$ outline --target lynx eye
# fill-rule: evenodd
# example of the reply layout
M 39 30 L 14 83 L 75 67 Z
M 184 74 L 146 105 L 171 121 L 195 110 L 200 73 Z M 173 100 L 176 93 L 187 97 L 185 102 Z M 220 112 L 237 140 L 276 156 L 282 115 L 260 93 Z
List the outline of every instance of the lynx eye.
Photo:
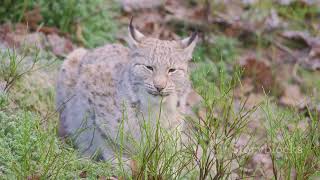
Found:
M 151 71 L 153 71 L 153 67 L 151 66 L 144 66 Z
M 170 73 L 175 72 L 177 70 L 173 68 L 172 68 L 167 71 Z

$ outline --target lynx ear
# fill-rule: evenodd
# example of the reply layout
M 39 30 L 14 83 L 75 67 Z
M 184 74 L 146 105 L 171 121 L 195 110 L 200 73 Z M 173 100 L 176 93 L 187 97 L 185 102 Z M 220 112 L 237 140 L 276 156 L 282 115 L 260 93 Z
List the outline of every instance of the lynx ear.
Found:
M 134 47 L 138 45 L 144 37 L 144 35 L 142 33 L 135 29 L 132 23 L 133 21 L 133 16 L 130 21 L 129 28 L 128 26 L 129 34 L 129 46 Z
M 182 40 L 181 43 L 185 53 L 186 53 L 189 58 L 193 57 L 192 56 L 193 51 L 196 45 L 198 38 L 198 34 L 197 32 L 193 32 L 191 36 Z

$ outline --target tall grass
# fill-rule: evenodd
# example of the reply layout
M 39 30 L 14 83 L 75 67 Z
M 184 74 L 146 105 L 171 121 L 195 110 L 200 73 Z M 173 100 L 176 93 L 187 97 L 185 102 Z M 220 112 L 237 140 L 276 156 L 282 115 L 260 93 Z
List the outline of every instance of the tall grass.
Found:
M 45 126 L 42 123 L 41 118 L 31 112 L 25 111 L 20 111 L 12 114 L 1 111 L 0 114 L 0 121 L 1 125 L 0 132 L 0 155 L 0 177 L 7 179 L 18 179 L 39 178 L 44 179 L 79 178 L 79 175 L 86 170 L 88 177 L 95 178 L 98 176 L 102 176 L 109 177 L 111 173 L 109 163 L 95 162 L 88 159 L 80 158 L 76 151 L 73 148 L 61 143 L 61 142 L 56 135 L 56 124 L 52 121 L 48 122 Z
M 275 179 L 290 179 L 295 176 L 298 179 L 307 179 L 319 172 L 320 164 L 320 152 L 319 147 L 320 129 L 318 114 L 314 114 L 308 108 L 305 113 L 299 113 L 292 109 L 278 109 L 267 100 L 263 108 L 266 116 L 267 143 L 271 153 L 272 160 L 274 164 L 274 172 Z M 304 117 L 306 112 L 308 117 Z
M 202 109 L 206 111 L 205 115 L 201 117 L 191 116 L 186 117 L 185 122 L 187 127 L 182 134 L 177 129 L 171 130 L 165 129 L 161 127 L 158 119 L 156 124 L 152 124 L 153 120 L 141 120 L 142 124 L 140 129 L 141 137 L 139 140 L 133 140 L 132 144 L 135 144 L 135 153 L 132 154 L 132 159 L 135 163 L 135 168 L 133 171 L 133 179 L 222 179 L 235 178 L 239 174 L 244 177 L 243 169 L 242 165 L 246 163 L 250 154 L 243 152 L 238 152 L 235 148 L 234 144 L 240 137 L 244 133 L 251 114 L 256 109 L 245 110 L 243 105 L 239 111 L 234 109 L 233 90 L 234 86 L 239 83 L 239 74 L 235 74 L 233 78 L 228 78 L 224 69 L 219 69 L 218 77 L 222 78 L 216 83 L 209 83 L 205 80 L 206 72 L 200 69 L 193 75 L 204 81 L 199 81 L 196 88 L 203 99 Z M 130 178 L 127 173 L 119 173 L 123 176 Z M 125 134 L 120 129 L 121 134 Z M 123 138 L 127 140 L 133 138 Z M 120 150 L 120 152 L 124 152 L 126 150 Z M 119 154 L 119 159 L 121 159 L 121 154 Z M 159 112 L 161 115 L 161 106 Z M 251 142 L 246 145 L 250 146 Z
M 105 162 L 95 162 L 90 159 L 81 158 L 77 152 L 72 147 L 65 144 L 56 136 L 57 118 L 54 107 L 54 97 L 48 92 L 54 88 L 52 83 L 48 86 L 50 82 L 46 75 L 40 73 L 43 67 L 51 64 L 51 60 L 43 60 L 41 53 L 31 54 L 23 54 L 24 52 L 20 50 L 6 50 L 2 56 L 0 70 L 1 74 L 0 83 L 9 84 L 5 90 L 0 91 L 0 122 L 1 126 L 0 131 L 0 179 L 31 179 L 35 178 L 46 179 L 63 179 L 65 178 L 70 179 L 78 178 L 80 174 L 86 174 L 87 178 L 109 177 L 111 173 L 110 163 Z M 35 80 L 35 76 L 40 79 Z M 50 70 L 46 73 L 52 73 Z
M 35 66 L 38 64 L 39 60 L 38 53 L 36 53 L 35 57 L 31 60 L 26 57 L 26 54 L 18 55 L 15 49 L 11 50 L 7 49 L 7 51 L 3 53 L 0 53 L 0 76 L 1 76 L 0 80 L 3 80 L 5 84 L 4 85 L 3 90 L 4 92 L 8 92 L 12 86 L 26 74 L 29 73 L 34 70 Z
M 44 116 L 40 113 L 28 108 L 23 103 L 18 107 L 9 105 L 16 102 L 11 98 L 18 90 L 17 82 L 11 86 L 16 91 L 2 92 L 0 98 L 0 121 L 1 125 L 0 132 L 0 176 L 8 179 L 25 179 L 29 177 L 39 177 L 44 179 L 53 178 L 63 179 L 68 178 L 76 179 L 83 175 L 88 178 L 105 177 L 116 175 L 129 178 L 146 179 L 213 179 L 246 178 L 245 166 L 252 153 L 238 152 L 234 145 L 243 133 L 247 133 L 246 126 L 250 119 L 250 115 L 257 109 L 244 109 L 245 101 L 237 109 L 233 97 L 234 87 L 240 83 L 240 73 L 235 68 L 233 76 L 229 74 L 224 64 L 212 64 L 208 66 L 200 66 L 192 75 L 195 90 L 203 97 L 203 102 L 195 111 L 200 110 L 205 111 L 204 115 L 186 117 L 186 123 L 192 127 L 182 134 L 175 130 L 169 131 L 161 127 L 158 122 L 154 127 L 146 121 L 141 127 L 142 138 L 134 143 L 135 150 L 131 157 L 136 166 L 133 173 L 124 168 L 124 164 L 114 168 L 107 162 L 99 162 L 89 159 L 81 158 L 77 151 L 67 144 L 63 143 L 56 137 L 57 117 L 52 108 L 52 116 Z M 295 110 L 287 110 L 283 111 L 267 101 L 263 107 L 266 117 L 266 126 L 268 137 L 266 142 L 271 149 L 272 160 L 274 161 L 274 176 L 278 179 L 289 179 L 292 172 L 296 172 L 298 180 L 314 176 L 319 170 L 319 121 L 314 113 L 308 112 L 309 119 L 307 129 L 303 130 L 298 128 L 297 124 L 306 118 Z M 44 94 L 50 101 L 40 98 L 43 103 L 53 103 L 53 98 L 50 94 Z M 290 129 L 286 126 L 289 122 L 295 124 L 294 129 Z M 16 67 L 24 72 L 29 66 Z M 186 137 L 187 141 L 180 144 L 182 137 Z M 0 72 L 4 72 L 5 66 L 0 66 Z M 277 151 L 278 147 L 287 151 Z M 10 62 L 8 55 L 5 61 Z M 121 150 L 118 158 L 121 159 Z M 249 141 L 248 148 L 252 145 Z

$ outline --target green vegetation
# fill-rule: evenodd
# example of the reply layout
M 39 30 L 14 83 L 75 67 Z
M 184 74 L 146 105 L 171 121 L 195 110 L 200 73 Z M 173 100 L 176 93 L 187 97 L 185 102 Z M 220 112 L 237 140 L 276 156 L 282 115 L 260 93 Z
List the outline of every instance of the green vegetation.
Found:
M 190 117 L 188 121 L 196 127 L 193 131 L 188 133 L 188 142 L 181 147 L 177 144 L 177 139 L 181 136 L 175 132 L 168 132 L 158 126 L 153 130 L 147 122 L 142 129 L 144 135 L 141 141 L 136 143 L 137 153 L 133 157 L 137 164 L 136 174 L 140 177 L 166 178 L 173 177 L 177 179 L 190 178 L 232 178 L 235 172 L 246 178 L 245 165 L 254 151 L 248 153 L 235 153 L 234 144 L 242 134 L 248 132 L 247 125 L 250 120 L 250 115 L 255 112 L 258 107 L 245 110 L 245 100 L 241 104 L 240 112 L 234 110 L 233 91 L 234 87 L 239 84 L 240 72 L 231 76 L 220 64 L 210 66 L 202 66 L 192 74 L 195 88 L 202 96 L 204 100 L 200 108 L 208 109 L 203 118 Z M 55 136 L 57 127 L 57 115 L 54 111 L 52 85 L 45 94 L 46 84 L 36 84 L 38 91 L 31 89 L 29 96 L 38 100 L 34 102 L 26 101 L 17 97 L 10 97 L 11 93 L 18 94 L 27 89 L 29 84 L 18 79 L 9 95 L 2 94 L 0 100 L 0 123 L 3 125 L 0 132 L 0 153 L 4 155 L 0 157 L 1 176 L 8 178 L 26 178 L 30 177 L 51 178 L 76 178 L 83 175 L 88 178 L 103 177 L 109 177 L 114 174 L 129 178 L 131 173 L 125 170 L 124 164 L 113 170 L 108 162 L 97 162 L 90 159 L 80 158 L 76 150 L 71 146 L 61 141 Z M 319 122 L 316 115 L 310 115 L 310 122 L 307 130 L 300 130 L 298 127 L 303 118 L 296 110 L 275 109 L 275 105 L 267 101 L 262 107 L 265 113 L 267 136 L 266 142 L 271 149 L 275 167 L 275 173 L 280 177 L 289 177 L 292 169 L 296 170 L 297 176 L 303 179 L 315 175 L 320 160 L 317 148 L 317 140 L 319 136 Z M 246 148 L 254 148 L 255 141 L 250 140 Z M 215 79 L 205 78 L 214 72 Z M 20 108 L 14 110 L 13 103 L 18 103 Z M 286 125 L 290 122 L 294 129 L 287 129 Z M 201 148 L 203 156 L 195 156 Z M 28 79 L 28 74 L 21 78 Z M 279 132 L 283 138 L 278 139 Z M 41 111 L 47 111 L 47 114 L 42 114 Z M 46 107 L 46 109 L 36 109 L 41 107 Z M 30 108 L 33 104 L 35 108 Z
M 8 51 L 3 54 L 1 65 L 7 64 L 12 66 L 1 66 L 0 70 L 3 74 L 0 79 L 10 77 L 9 80 L 14 79 L 14 83 L 10 86 L 10 91 L 0 93 L 0 121 L 1 125 L 0 132 L 0 177 L 8 179 L 14 179 L 41 178 L 45 179 L 50 178 L 55 179 L 79 177 L 81 173 L 88 172 L 86 177 L 95 178 L 98 176 L 109 177 L 111 172 L 110 164 L 102 162 L 95 162 L 90 159 L 81 158 L 73 148 L 64 143 L 56 136 L 57 126 L 57 115 L 55 111 L 54 94 L 54 84 L 47 75 L 42 72 L 45 67 L 47 74 L 52 66 L 52 61 L 48 64 L 48 60 L 41 58 L 43 54 L 38 54 L 32 56 L 28 55 L 20 57 L 17 53 L 17 51 Z M 52 76 L 55 72 L 51 70 Z M 18 74 L 20 78 L 15 78 Z M 36 61 L 37 64 L 31 63 Z
M 128 171 L 123 171 L 121 166 L 116 170 L 111 171 L 111 167 L 108 163 L 98 162 L 88 159 L 80 158 L 76 151 L 71 147 L 61 141 L 56 137 L 57 117 L 53 103 L 55 98 L 52 93 L 53 87 L 53 83 L 49 86 L 45 83 L 36 81 L 32 86 L 32 82 L 28 81 L 30 77 L 34 80 L 36 79 L 31 75 L 38 72 L 30 72 L 25 74 L 15 81 L 10 92 L 1 95 L 0 102 L 1 115 L 0 120 L 2 125 L 0 137 L 1 142 L 0 151 L 3 155 L 0 160 L 1 176 L 8 178 L 26 178 L 30 177 L 51 178 L 67 178 L 78 177 L 82 172 L 86 172 L 87 178 L 101 176 L 108 177 L 112 174 L 118 174 L 129 177 Z M 175 177 L 179 179 L 183 177 L 208 177 L 215 176 L 215 168 L 232 160 L 224 154 L 227 147 L 228 152 L 232 151 L 232 143 L 242 131 L 243 121 L 239 120 L 230 108 L 232 104 L 230 91 L 233 86 L 232 81 L 225 79 L 221 79 L 221 83 L 218 88 L 215 84 L 207 84 L 211 89 L 215 89 L 212 93 L 206 94 L 204 106 L 213 110 L 213 105 L 219 105 L 228 117 L 224 116 L 217 119 L 210 112 L 204 120 L 205 124 L 201 123 L 197 125 L 198 131 L 191 132 L 190 140 L 191 144 L 187 144 L 181 149 L 177 143 L 177 138 L 181 137 L 173 132 L 167 132 L 158 125 L 154 131 L 146 122 L 142 129 L 145 135 L 141 141 L 136 143 L 138 151 L 134 158 L 138 165 L 137 173 L 139 177 Z M 214 160 L 215 156 L 211 155 L 212 148 L 220 148 L 214 155 L 219 155 L 218 164 L 214 162 L 207 167 L 205 164 L 206 158 L 198 159 L 194 155 L 193 151 L 199 144 L 202 148 L 206 150 L 209 160 Z M 3 61 L 10 62 L 19 58 L 15 51 L 9 52 L 11 56 L 4 56 Z M 231 167 L 219 169 L 219 177 L 226 177 L 230 176 L 229 171 Z M 24 64 L 14 63 L 18 65 L 14 67 L 23 72 L 30 69 L 29 66 L 24 66 Z M 38 54 L 33 56 L 25 58 L 32 62 L 32 58 L 37 58 L 36 63 L 43 63 Z M 228 125 L 222 126 L 228 118 L 235 129 L 230 129 Z M 203 71 L 198 71 L 198 77 L 201 79 L 208 74 Z M 205 143 L 211 138 L 216 138 L 217 144 Z M 206 86 L 205 82 L 200 82 L 198 86 L 199 91 Z M 200 166 L 194 165 L 196 164 L 185 166 L 195 161 L 201 161 Z M 221 78 L 225 78 L 226 72 L 219 70 Z M 190 119 L 194 123 L 199 121 L 196 119 Z M 1 70 L 3 71 L 8 67 L 2 66 Z M 217 130 L 218 134 L 211 134 Z M 201 136 L 202 132 L 208 136 Z M 24 97 L 20 95 L 23 91 Z M 18 104 L 18 108 L 13 106 Z M 216 124 L 211 124 L 212 120 Z M 32 89 L 33 86 L 38 89 Z M 223 127 L 227 129 L 219 129 Z M 197 170 L 201 168 L 201 172 Z M 210 125 L 209 130 L 207 125 Z
M 311 30 L 315 30 L 307 23 L 305 23 L 306 18 L 307 19 L 311 21 L 317 21 L 317 15 L 320 11 L 316 6 L 309 6 L 302 2 L 297 0 L 292 3 L 289 4 L 291 5 L 281 5 L 268 0 L 266 1 L 259 1 L 253 8 L 253 9 L 257 8 L 260 10 L 265 12 L 271 9 L 272 9 L 276 10 L 279 14 L 281 18 L 282 17 L 290 22 L 290 26 L 295 29 L 299 30 L 303 30 L 307 28 Z
M 0 75 L 4 81 L 5 83 L 3 90 L 4 92 L 8 92 L 13 85 L 24 75 L 29 72 L 33 70 L 34 66 L 38 63 L 38 58 L 37 56 L 33 58 L 32 63 L 28 63 L 32 65 L 26 65 L 26 60 L 27 62 L 25 55 L 20 56 L 15 52 L 15 48 L 12 52 L 8 48 L 7 52 L 1 54 L 0 61 Z
M 292 171 L 296 171 L 297 179 L 307 179 L 311 176 L 319 172 L 320 157 L 319 144 L 319 124 L 318 113 L 315 114 L 308 110 L 304 113 L 300 113 L 291 109 L 276 108 L 276 106 L 268 101 L 267 100 L 263 108 L 266 116 L 267 142 L 268 148 L 270 148 L 271 155 L 274 162 L 274 177 L 288 179 L 291 175 Z M 308 114 L 309 118 L 305 120 L 304 114 Z M 289 123 L 291 126 L 287 127 Z
M 0 168 L 1 166 L 0 177 L 7 179 L 25 179 L 35 177 L 43 179 L 51 178 L 52 179 L 78 178 L 81 172 L 87 171 L 88 172 L 87 176 L 93 178 L 100 176 L 110 176 L 110 166 L 106 163 L 92 161 L 89 159 L 80 158 L 73 148 L 65 145 L 55 136 L 56 132 L 56 123 L 50 120 L 46 122 L 34 113 L 29 111 L 22 111 L 11 113 L 0 111 L 0 122 L 2 126 L 0 130 L 0 155 Z M 1 96 L 1 99 L 5 99 L 6 97 Z
M 39 16 L 43 18 L 32 20 L 38 24 L 38 28 L 45 26 L 54 27 L 58 28 L 63 33 L 70 34 L 74 40 L 78 41 L 89 47 L 95 47 L 102 44 L 107 41 L 114 41 L 114 34 L 118 26 L 111 20 L 118 8 L 111 4 L 113 3 L 102 0 L 67 0 L 69 1 L 61 0 L 56 1 L 38 0 L 4 0 L 3 4 L 0 8 L 0 23 L 7 22 L 5 21 L 18 22 L 25 21 L 28 12 L 34 11 L 37 14 L 33 14 L 28 18 L 31 19 L 35 16 Z M 36 11 L 38 7 L 40 11 L 38 15 Z

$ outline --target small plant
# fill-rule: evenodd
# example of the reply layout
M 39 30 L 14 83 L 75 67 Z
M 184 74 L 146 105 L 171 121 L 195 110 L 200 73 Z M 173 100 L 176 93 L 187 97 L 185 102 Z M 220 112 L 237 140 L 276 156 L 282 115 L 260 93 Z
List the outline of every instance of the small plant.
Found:
M 237 40 L 229 37 L 223 36 L 217 36 L 214 41 L 214 44 L 212 49 L 210 49 L 210 53 L 211 52 L 213 56 L 213 60 L 217 61 L 221 61 L 232 62 L 234 61 L 237 54 L 237 45 L 239 44 Z
M 318 8 L 315 6 L 310 6 L 306 5 L 301 2 L 297 1 L 296 1 L 287 6 L 279 6 L 277 7 L 277 11 L 278 11 L 280 16 L 282 16 L 292 22 L 295 28 L 300 29 L 310 28 L 305 22 L 306 19 L 316 20 L 317 18 L 317 13 L 319 13 L 319 8 Z
M 196 168 L 198 171 L 198 179 L 217 179 L 232 178 L 234 172 L 241 172 L 241 166 L 247 158 L 247 154 L 243 152 L 237 154 L 234 148 L 234 144 L 241 134 L 244 133 L 246 126 L 249 120 L 250 114 L 256 110 L 255 108 L 246 111 L 243 103 L 239 111 L 235 111 L 233 108 L 233 99 L 232 90 L 238 81 L 238 73 L 230 80 L 224 79 L 227 77 L 221 68 L 218 72 L 220 79 L 216 85 L 214 82 L 203 84 L 196 87 L 203 100 L 203 104 L 206 111 L 205 116 L 197 119 L 191 118 L 190 123 L 195 127 L 188 136 L 193 145 L 188 148 L 194 160 Z M 205 75 L 204 71 L 201 75 Z M 205 78 L 199 78 L 200 79 L 207 79 Z
M 116 11 L 116 8 L 110 3 L 103 0 L 71 0 L 67 1 L 61 0 L 55 1 L 37 0 L 33 0 L 37 2 L 33 4 L 39 4 L 44 21 L 44 25 L 58 27 L 62 32 L 66 32 L 71 34 L 75 40 L 82 41 L 81 43 L 91 48 L 96 46 L 101 45 L 107 41 L 114 41 L 114 34 L 117 27 L 114 21 L 112 21 L 112 11 Z
M 294 172 L 296 179 L 307 179 L 319 171 L 320 158 L 319 143 L 319 123 L 318 116 L 313 114 L 309 111 L 305 112 L 308 114 L 309 118 L 304 117 L 303 113 L 298 113 L 297 111 L 290 109 L 277 110 L 274 105 L 267 101 L 263 109 L 266 116 L 266 127 L 268 136 L 267 141 L 268 146 L 270 149 L 270 153 L 273 163 L 273 171 L 275 179 L 290 179 Z M 305 123 L 305 129 L 299 126 L 300 123 Z
M 5 83 L 3 90 L 4 92 L 8 92 L 16 82 L 22 78 L 25 74 L 29 73 L 34 70 L 34 69 L 37 63 L 38 65 L 39 60 L 38 51 L 36 54 L 31 60 L 26 54 L 18 55 L 18 54 L 16 49 L 11 50 L 7 49 L 8 50 L 4 53 L 0 54 L 0 80 L 3 80 Z
M 29 8 L 31 4 L 30 4 L 29 0 L 5 0 L 1 2 L 0 11 L 0 23 L 5 23 L 3 22 L 10 21 L 17 22 L 21 21 L 25 12 L 27 8 Z
M 8 104 L 8 98 L 6 94 L 5 93 L 0 91 L 0 110 L 1 112 L 4 108 L 5 110 L 5 106 L 6 108 Z
M 319 8 L 316 7 L 318 6 L 312 5 L 308 5 L 303 2 L 296 0 L 290 2 L 290 4 L 286 5 L 282 5 L 274 2 L 272 1 L 258 1 L 252 8 L 253 10 L 257 9 L 260 11 L 269 11 L 272 9 L 276 10 L 276 11 L 279 15 L 279 16 L 288 22 L 290 27 L 295 29 L 302 30 L 308 29 L 309 30 L 314 29 L 307 23 L 305 23 L 306 18 L 307 19 L 312 21 L 316 21 L 317 17 L 317 13 L 319 13 Z
M 142 128 L 144 132 L 144 138 L 139 143 L 138 153 L 134 159 L 137 164 L 137 168 L 135 174 L 136 179 L 174 179 L 179 179 L 182 175 L 184 170 L 188 163 L 188 159 L 181 148 L 180 141 L 180 134 L 175 130 L 169 131 L 162 128 L 158 125 L 153 129 L 149 125 L 145 124 Z
M 186 167 L 189 163 L 191 159 L 187 155 L 181 145 L 181 135 L 179 129 L 173 129 L 169 130 L 161 126 L 159 121 L 161 114 L 161 105 L 158 112 L 149 112 L 150 115 L 153 114 L 159 117 L 154 120 L 152 119 L 141 119 L 140 122 L 141 122 L 139 131 L 140 133 L 139 137 L 134 137 L 130 134 L 125 134 L 123 129 L 124 125 L 128 120 L 125 111 L 123 113 L 123 118 L 117 139 L 118 145 L 114 147 L 114 151 L 119 153 L 116 154 L 119 164 L 118 168 L 120 171 L 120 177 L 125 177 L 135 179 L 180 179 L 188 174 L 190 172 L 185 171 Z M 132 172 L 125 171 L 127 168 L 128 163 L 122 161 L 123 154 L 130 155 L 130 165 Z
M 55 136 L 56 132 L 56 124 L 54 121 L 50 121 L 44 126 L 43 126 L 40 118 L 32 113 L 23 111 L 17 112 L 13 115 L 0 111 L 0 121 L 1 125 L 0 132 L 0 177 L 6 179 L 33 179 L 31 177 L 43 179 L 77 179 L 81 173 L 86 172 L 87 178 L 110 177 L 110 166 L 108 163 L 94 162 L 89 159 L 79 158 L 76 151 L 71 147 L 62 144 L 60 140 Z
M 196 48 L 194 55 L 194 60 L 195 62 L 204 61 L 207 59 L 209 59 L 214 62 L 217 62 L 222 61 L 226 63 L 232 64 L 238 54 L 237 47 L 240 43 L 236 39 L 225 36 L 216 36 L 215 38 L 214 36 L 214 41 L 212 44 L 206 45 L 203 44 Z

